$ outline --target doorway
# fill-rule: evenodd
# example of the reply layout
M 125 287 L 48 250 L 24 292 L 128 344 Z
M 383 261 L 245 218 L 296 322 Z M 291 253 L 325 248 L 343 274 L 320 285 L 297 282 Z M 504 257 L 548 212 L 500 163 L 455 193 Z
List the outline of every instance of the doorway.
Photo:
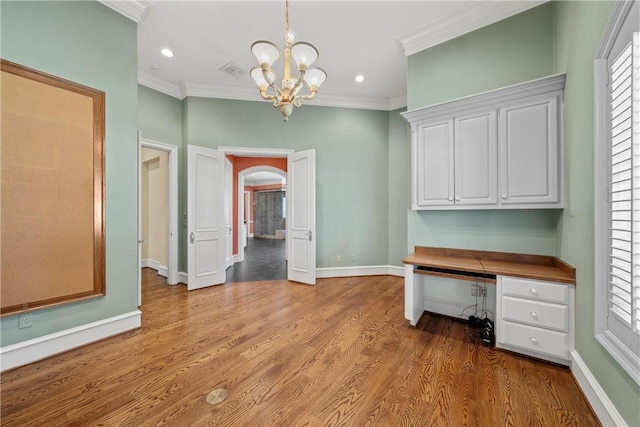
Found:
M 177 191 L 178 187 L 177 166 L 177 147 L 146 139 L 140 138 L 139 149 L 139 173 L 138 180 L 139 191 L 138 204 L 139 268 L 150 267 L 156 269 L 159 274 L 166 277 L 168 284 L 173 285 L 178 283 L 177 214 Z M 138 281 L 138 302 L 141 306 L 141 280 L 139 274 Z
M 238 224 L 242 224 L 238 236 L 238 260 L 227 273 L 227 282 L 270 280 L 283 280 L 287 278 L 286 252 L 286 172 L 273 166 L 263 165 L 258 165 L 241 170 L 238 174 Z
M 311 149 L 299 151 L 284 149 L 261 149 L 230 147 L 221 147 L 215 149 L 187 144 L 187 217 L 188 249 L 187 253 L 188 275 L 187 285 L 189 290 L 222 284 L 226 281 L 224 223 L 224 167 L 225 159 L 239 157 L 276 157 L 287 163 L 287 225 L 285 238 L 287 255 L 287 280 L 314 285 L 316 281 L 315 189 L 316 185 L 315 170 L 316 159 L 315 150 Z M 243 212 L 233 216 L 234 220 L 240 222 L 233 232 L 233 244 L 238 244 L 238 236 L 243 228 Z M 234 200 L 244 200 L 243 186 L 238 185 L 243 191 L 234 190 Z M 240 202 L 233 206 L 243 206 Z

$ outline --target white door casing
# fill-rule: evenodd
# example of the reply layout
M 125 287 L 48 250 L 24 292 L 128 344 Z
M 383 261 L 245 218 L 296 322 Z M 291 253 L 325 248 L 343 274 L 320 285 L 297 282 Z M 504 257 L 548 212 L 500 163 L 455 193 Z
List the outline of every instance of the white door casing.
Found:
M 141 132 L 138 130 L 137 137 L 137 177 L 138 181 L 137 202 L 137 238 L 138 244 L 137 248 L 138 264 L 137 280 L 138 302 L 138 308 L 142 305 L 141 275 L 142 263 L 142 244 L 144 243 L 142 237 L 142 159 L 141 151 L 142 149 L 141 142 Z
M 225 157 L 223 153 L 217 150 L 192 145 L 188 145 L 188 254 L 188 289 L 193 290 L 208 286 L 224 283 L 226 279 L 225 260 L 226 248 L 224 220 L 225 214 L 224 209 Z
M 225 269 L 230 267 L 232 264 L 233 251 L 232 236 L 232 221 L 233 213 L 232 215 L 233 206 L 232 202 L 233 186 L 233 165 L 225 156 L 225 170 L 224 177 L 225 181 L 224 186 L 224 216 L 225 238 L 226 251 L 225 256 Z
M 315 222 L 315 149 L 292 153 L 288 155 L 287 204 L 287 237 L 288 241 L 287 248 L 287 272 L 288 280 L 314 285 L 316 281 L 316 246 L 315 241 L 316 237 Z

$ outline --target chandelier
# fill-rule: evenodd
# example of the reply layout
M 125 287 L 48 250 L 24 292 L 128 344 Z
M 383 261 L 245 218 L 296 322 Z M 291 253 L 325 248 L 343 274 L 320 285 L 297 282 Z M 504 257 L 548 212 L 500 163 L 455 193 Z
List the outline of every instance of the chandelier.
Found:
M 300 107 L 304 101 L 315 97 L 319 87 L 325 80 L 328 75 L 320 68 L 307 68 L 318 59 L 319 53 L 313 45 L 303 42 L 295 42 L 295 37 L 289 32 L 289 11 L 288 0 L 285 0 L 285 23 L 284 70 L 280 88 L 276 84 L 276 74 L 270 66 L 280 57 L 280 51 L 274 43 L 262 40 L 254 42 L 250 48 L 261 66 L 251 69 L 251 76 L 259 87 L 261 97 L 272 102 L 275 108 L 279 108 L 286 123 L 294 107 Z M 298 77 L 291 77 L 291 56 L 296 61 L 298 72 Z M 303 86 L 308 86 L 308 93 L 302 94 Z

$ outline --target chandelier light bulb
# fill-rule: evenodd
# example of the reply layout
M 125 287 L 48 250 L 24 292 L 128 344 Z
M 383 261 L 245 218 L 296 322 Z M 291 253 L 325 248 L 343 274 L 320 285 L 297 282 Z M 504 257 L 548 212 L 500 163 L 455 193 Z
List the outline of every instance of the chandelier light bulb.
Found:
M 280 50 L 273 43 L 266 41 L 257 41 L 251 45 L 251 51 L 257 59 L 260 64 L 267 64 L 270 66 L 279 58 L 280 54 Z
M 309 43 L 302 42 L 294 43 L 291 49 L 291 54 L 296 62 L 299 70 L 305 70 L 312 64 L 317 60 L 319 55 L 317 49 Z
M 304 77 L 305 81 L 312 89 L 315 88 L 317 89 L 326 79 L 327 76 L 323 69 L 317 68 L 307 70 Z

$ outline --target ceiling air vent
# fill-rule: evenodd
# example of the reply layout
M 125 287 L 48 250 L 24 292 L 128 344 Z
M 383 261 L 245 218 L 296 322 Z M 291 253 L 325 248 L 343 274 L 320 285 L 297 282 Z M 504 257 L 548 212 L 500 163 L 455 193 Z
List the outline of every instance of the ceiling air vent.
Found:
M 243 77 L 249 73 L 244 69 L 238 65 L 231 61 L 226 64 L 220 68 L 220 70 L 237 80 Z

